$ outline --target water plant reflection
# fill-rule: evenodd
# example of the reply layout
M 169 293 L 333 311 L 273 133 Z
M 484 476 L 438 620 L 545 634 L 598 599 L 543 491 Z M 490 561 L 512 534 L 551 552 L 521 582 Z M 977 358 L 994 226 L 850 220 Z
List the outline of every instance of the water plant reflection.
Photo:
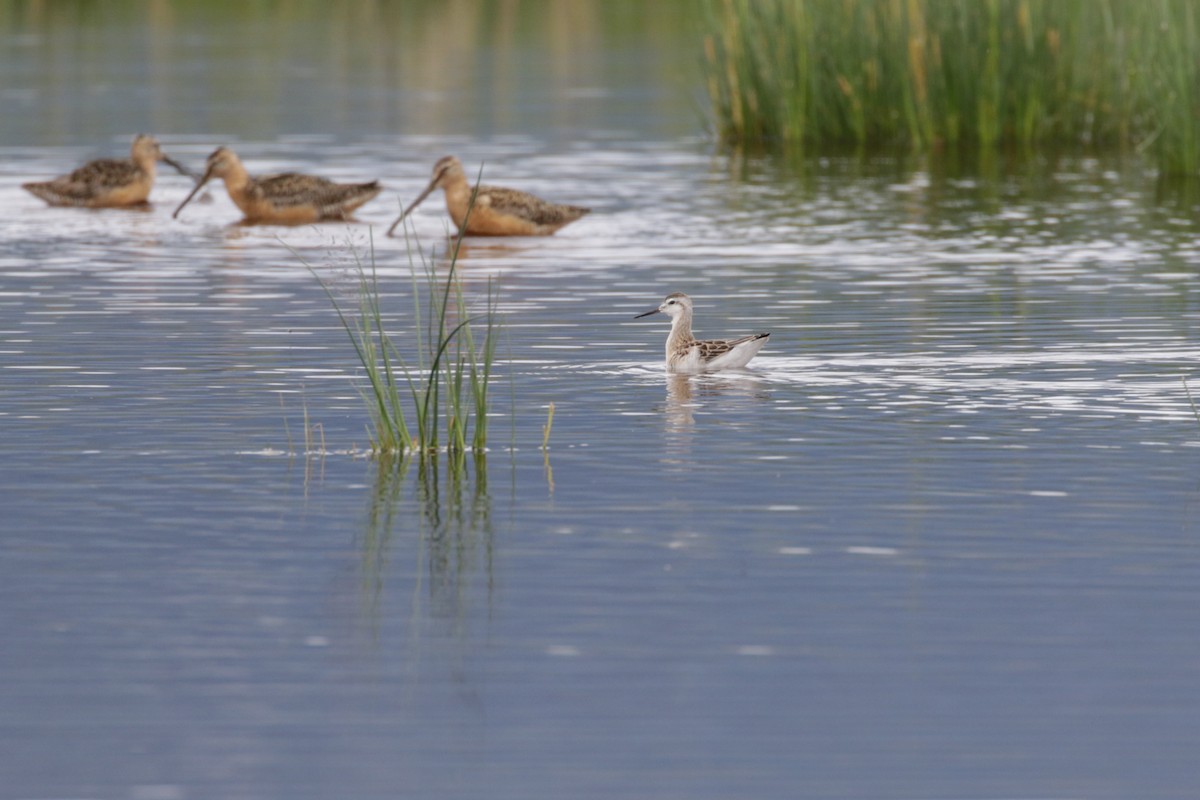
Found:
M 443 459 L 384 455 L 371 460 L 374 478 L 368 499 L 360 547 L 361 591 L 363 609 L 375 639 L 382 623 L 382 609 L 395 549 L 413 553 L 411 615 L 415 618 L 422 615 L 427 591 L 430 616 L 462 625 L 471 608 L 470 601 L 480 568 L 489 603 L 493 584 L 493 523 L 486 453 L 453 453 Z

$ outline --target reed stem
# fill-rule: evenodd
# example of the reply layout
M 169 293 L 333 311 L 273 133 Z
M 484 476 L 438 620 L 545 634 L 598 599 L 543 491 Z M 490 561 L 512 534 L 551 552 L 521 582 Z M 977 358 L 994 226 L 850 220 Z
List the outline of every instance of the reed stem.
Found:
M 1142 150 L 1152 154 L 1163 172 L 1195 174 L 1200 165 L 1200 16 L 1192 0 L 724 0 L 705 0 L 703 60 L 714 123 L 721 140 L 740 147 L 798 153 L 811 149 L 905 147 L 925 153 L 953 147 L 988 151 L 1068 146 Z

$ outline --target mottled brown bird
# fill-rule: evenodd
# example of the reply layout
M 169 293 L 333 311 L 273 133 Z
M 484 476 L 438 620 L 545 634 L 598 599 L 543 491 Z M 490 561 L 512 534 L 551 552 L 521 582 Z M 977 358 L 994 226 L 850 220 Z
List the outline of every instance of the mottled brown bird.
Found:
M 185 175 L 191 175 L 183 166 L 166 156 L 153 136 L 139 134 L 133 139 L 130 159 L 103 159 L 92 161 L 66 175 L 44 182 L 32 182 L 21 184 L 23 188 L 53 206 L 70 206 L 95 208 L 140 206 L 145 204 L 154 183 L 157 161 L 163 161 Z
M 577 206 L 551 203 L 526 192 L 480 184 L 472 207 L 471 202 L 475 187 L 468 181 L 460 161 L 452 156 L 445 156 L 435 164 L 432 180 L 425 190 L 414 200 L 388 230 L 389 237 L 406 216 L 431 193 L 438 188 L 444 189 L 448 211 L 459 231 L 470 235 L 493 236 L 549 235 L 590 212 L 590 209 Z
M 192 191 L 176 209 L 172 217 L 177 217 L 181 210 L 213 176 L 222 178 L 231 199 L 243 213 L 247 222 L 289 224 L 302 224 L 333 219 L 348 219 L 354 210 L 380 194 L 381 188 L 377 181 L 358 184 L 339 184 L 320 177 L 294 173 L 287 173 L 258 177 L 251 177 L 238 157 L 230 148 L 220 147 L 208 157 L 205 171 Z

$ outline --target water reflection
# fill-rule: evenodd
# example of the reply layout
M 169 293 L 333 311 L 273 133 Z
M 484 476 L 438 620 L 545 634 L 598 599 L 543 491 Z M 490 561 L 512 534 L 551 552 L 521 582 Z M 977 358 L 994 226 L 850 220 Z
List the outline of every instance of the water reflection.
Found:
M 330 6 L 309 0 L 281 5 L 157 2 L 113 2 L 101 14 L 86 2 L 5 4 L 2 18 L 19 44 L 3 57 L 8 85 L 0 87 L 0 97 L 21 113 L 6 114 L 6 127 L 17 141 L 58 143 L 81 132 L 129 131 L 130 119 L 149 117 L 158 132 L 227 131 L 253 138 L 274 138 L 281 130 L 309 143 L 333 132 L 391 134 L 403 129 L 442 137 L 447 130 L 493 135 L 496 131 L 602 129 L 620 124 L 629 111 L 606 87 L 645 81 L 645 74 L 677 75 L 693 47 L 680 33 L 691 11 L 682 3 L 610 4 L 593 0 L 553 3 L 404 0 L 396 3 L 350 2 Z M 652 110 L 676 131 L 692 126 L 686 93 L 664 93 Z M 604 54 L 615 36 L 644 47 L 637 58 L 605 59 Z M 544 89 L 554 91 L 562 102 L 544 103 Z M 83 100 L 72 104 L 63 100 L 82 88 Z
M 415 619 L 424 613 L 427 592 L 429 616 L 445 622 L 454 631 L 464 624 L 471 610 L 470 602 L 481 570 L 489 604 L 493 582 L 493 525 L 486 453 L 456 454 L 427 457 L 379 457 L 372 460 L 374 480 L 368 502 L 360 548 L 362 607 L 375 637 L 384 623 L 382 611 L 390 580 L 394 580 L 392 552 L 403 547 L 395 538 L 404 534 L 416 538 L 413 592 L 410 613 Z
M 667 395 L 664 409 L 667 426 L 667 430 L 672 433 L 677 433 L 689 430 L 694 426 L 693 378 L 701 377 L 686 374 L 668 373 L 666 378 L 667 386 Z
M 669 436 L 667 450 L 669 458 L 680 458 L 690 453 L 697 413 L 708 413 L 728 424 L 732 415 L 742 413 L 744 400 L 759 405 L 772 401 L 772 393 L 769 385 L 761 375 L 751 370 L 731 370 L 726 372 L 693 374 L 666 373 L 666 397 L 661 409 Z
M 537 253 L 537 243 L 531 243 L 515 242 L 511 240 L 499 241 L 493 238 L 473 237 L 464 237 L 458 249 L 458 258 L 463 259 L 474 259 L 478 260 L 495 259 L 512 259 L 527 253 Z M 452 251 L 457 237 L 456 233 L 447 234 L 444 250 L 447 256 Z

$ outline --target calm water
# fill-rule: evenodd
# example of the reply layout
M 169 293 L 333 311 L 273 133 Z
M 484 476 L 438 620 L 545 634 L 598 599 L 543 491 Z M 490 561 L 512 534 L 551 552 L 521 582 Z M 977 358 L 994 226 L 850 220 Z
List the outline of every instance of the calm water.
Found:
M 409 99 L 385 63 L 358 88 L 390 110 L 293 119 L 258 110 L 252 94 L 176 111 L 143 91 L 92 109 L 87 56 L 63 51 L 63 86 L 36 75 L 37 54 L 81 28 L 137 45 L 103 57 L 93 72 L 141 69 L 141 49 L 187 42 L 161 79 L 196 91 L 247 51 L 213 54 L 226 31 L 220 19 L 188 20 L 155 35 L 117 20 L 9 21 L 5 68 L 28 113 L 0 121 L 0 470 L 5 501 L 0 563 L 0 796 L 16 798 L 830 798 L 1192 798 L 1200 749 L 1200 428 L 1182 382 L 1200 399 L 1197 207 L 1183 195 L 1161 191 L 1134 163 L 1076 158 L 962 172 L 916 161 L 816 159 L 792 167 L 716 154 L 668 70 L 637 74 L 663 55 L 603 16 L 565 39 L 584 54 L 576 76 L 540 69 L 548 51 L 536 28 L 514 37 L 515 102 L 531 116 L 513 122 L 476 107 L 455 107 L 438 123 L 420 109 L 455 105 L 453 86 Z M 380 234 L 448 152 L 490 180 L 596 209 L 552 239 L 469 240 L 459 266 L 472 297 L 498 286 L 505 323 L 489 453 L 458 475 L 445 464 L 385 466 L 358 456 L 367 421 L 351 346 L 304 258 L 340 291 L 349 291 L 353 254 L 374 246 L 390 326 L 403 343 L 414 335 L 412 284 L 405 248 Z M 350 181 L 378 177 L 388 189 L 350 225 L 242 228 L 221 186 L 171 220 L 188 181 L 164 174 L 151 212 L 49 210 L 18 185 L 120 151 L 157 117 L 168 151 L 197 168 L 216 143 L 232 143 L 255 172 L 300 169 Z M 666 320 L 632 320 L 672 290 L 694 295 L 701 336 L 771 330 L 769 345 L 745 372 L 672 379 L 660 367 Z M 413 218 L 424 247 L 444 253 L 446 214 L 434 197 Z M 347 81 L 316 61 L 312 103 L 344 101 Z M 325 453 L 299 453 L 305 412 L 325 436 Z M 284 46 L 260 77 L 272 94 L 294 51 Z M 548 404 L 556 407 L 548 457 L 539 450 Z M 79 99 L 79 125 L 49 111 Z M 294 36 L 319 38 L 319 20 L 302 18 Z M 245 127 L 203 124 L 218 107 Z

